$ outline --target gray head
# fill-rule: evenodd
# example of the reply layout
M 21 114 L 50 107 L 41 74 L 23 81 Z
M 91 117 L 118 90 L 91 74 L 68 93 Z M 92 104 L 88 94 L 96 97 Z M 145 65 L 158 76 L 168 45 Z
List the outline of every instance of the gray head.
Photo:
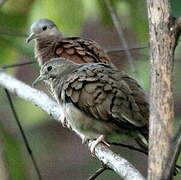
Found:
M 54 22 L 48 19 L 40 19 L 36 21 L 32 24 L 30 30 L 31 28 L 31 33 L 27 39 L 26 40 L 27 43 L 34 39 L 36 39 L 36 38 L 45 36 L 50 35 L 54 35 L 61 34 L 61 33 L 57 27 L 54 23 Z
M 72 71 L 78 64 L 76 64 L 73 62 L 64 58 L 54 58 L 48 61 L 42 66 L 40 70 L 40 74 L 38 78 L 33 82 L 32 86 L 34 86 L 39 82 L 43 80 L 53 81 L 55 80 L 59 80 Z

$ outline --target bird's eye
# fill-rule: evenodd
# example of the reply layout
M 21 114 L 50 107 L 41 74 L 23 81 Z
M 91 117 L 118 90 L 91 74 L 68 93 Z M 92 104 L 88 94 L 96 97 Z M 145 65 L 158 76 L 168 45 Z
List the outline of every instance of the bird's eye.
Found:
M 45 26 L 41 28 L 43 29 L 41 30 L 45 31 L 47 28 L 47 26 Z
M 48 66 L 47 69 L 47 71 L 51 71 L 52 70 L 52 66 Z

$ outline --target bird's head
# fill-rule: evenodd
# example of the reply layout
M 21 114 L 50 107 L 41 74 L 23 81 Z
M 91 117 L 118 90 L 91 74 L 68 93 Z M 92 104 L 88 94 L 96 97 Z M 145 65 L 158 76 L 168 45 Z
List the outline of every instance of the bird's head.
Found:
M 43 36 L 45 37 L 49 35 L 54 35 L 61 34 L 61 33 L 57 27 L 54 23 L 54 22 L 48 19 L 40 19 L 36 21 L 31 25 L 30 31 L 31 29 L 31 34 L 29 36 L 26 40 L 26 41 L 28 44 L 31 40 L 36 39 L 39 37 L 43 37 Z
M 74 63 L 73 62 L 63 58 L 55 58 L 48 61 L 42 66 L 40 70 L 40 74 L 38 78 L 32 83 L 32 86 L 34 86 L 41 81 L 46 80 L 51 81 L 51 82 L 59 80 L 64 76 L 70 73 L 78 65 Z

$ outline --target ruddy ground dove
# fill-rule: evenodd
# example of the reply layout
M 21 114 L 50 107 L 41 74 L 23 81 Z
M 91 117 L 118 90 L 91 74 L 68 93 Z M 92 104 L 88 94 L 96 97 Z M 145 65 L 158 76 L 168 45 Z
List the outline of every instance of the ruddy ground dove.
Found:
M 53 92 L 57 99 L 63 106 L 66 116 L 66 122 L 70 128 L 71 128 L 85 140 L 88 139 L 97 139 L 93 146 L 92 151 L 94 150 L 96 144 L 100 141 L 107 140 L 111 141 L 118 140 L 125 135 L 134 137 L 141 146 L 146 144 L 148 144 L 148 122 L 149 106 L 143 90 L 136 81 L 124 73 L 117 71 L 106 52 L 101 47 L 98 43 L 92 40 L 78 37 L 69 37 L 64 35 L 51 20 L 45 19 L 40 19 L 31 25 L 31 34 L 27 39 L 27 43 L 35 38 L 35 54 L 40 66 L 44 65 L 41 70 L 41 78 L 49 79 L 48 80 L 51 85 Z M 80 64 L 87 63 L 98 63 L 97 65 L 95 64 L 80 65 L 72 63 L 61 58 L 45 63 L 55 57 L 63 57 Z M 110 65 L 110 67 L 99 63 L 103 63 Z
M 56 58 L 48 61 L 41 67 L 40 76 L 34 82 L 34 84 L 42 80 L 46 80 L 51 87 L 51 91 L 55 98 L 61 105 L 64 111 L 65 117 L 62 123 L 65 124 L 79 135 L 83 140 L 83 141 L 96 139 L 90 150 L 93 152 L 96 145 L 100 142 L 120 142 L 125 137 L 131 137 L 141 142 L 147 146 L 148 136 L 148 121 L 149 107 L 143 90 L 136 81 L 123 72 L 103 63 L 96 63 L 78 64 L 63 58 Z
M 98 43 L 92 40 L 78 37 L 71 37 L 65 36 L 51 20 L 45 19 L 39 19 L 31 25 L 31 33 L 29 37 L 27 38 L 27 42 L 29 42 L 34 39 L 35 41 L 35 56 L 37 59 L 40 66 L 44 64 L 47 61 L 52 58 L 61 57 L 69 59 L 77 63 L 82 63 L 99 62 L 112 65 L 111 61 L 108 55 L 107 54 Z

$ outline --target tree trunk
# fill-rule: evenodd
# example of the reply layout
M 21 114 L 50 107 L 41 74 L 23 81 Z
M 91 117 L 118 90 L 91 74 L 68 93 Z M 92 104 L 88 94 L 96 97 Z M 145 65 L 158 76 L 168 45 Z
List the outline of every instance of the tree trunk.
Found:
M 164 180 L 169 179 L 168 176 L 164 176 L 164 172 L 169 169 L 167 169 L 168 157 L 170 153 L 171 149 L 171 143 L 173 136 L 174 105 L 173 97 L 172 76 L 174 53 L 178 37 L 178 34 L 176 26 L 177 24 L 175 18 L 171 17 L 170 10 L 170 0 L 147 0 L 148 14 L 150 37 L 150 45 L 151 67 L 151 81 L 150 104 L 150 111 L 149 142 L 149 159 L 148 180 Z

